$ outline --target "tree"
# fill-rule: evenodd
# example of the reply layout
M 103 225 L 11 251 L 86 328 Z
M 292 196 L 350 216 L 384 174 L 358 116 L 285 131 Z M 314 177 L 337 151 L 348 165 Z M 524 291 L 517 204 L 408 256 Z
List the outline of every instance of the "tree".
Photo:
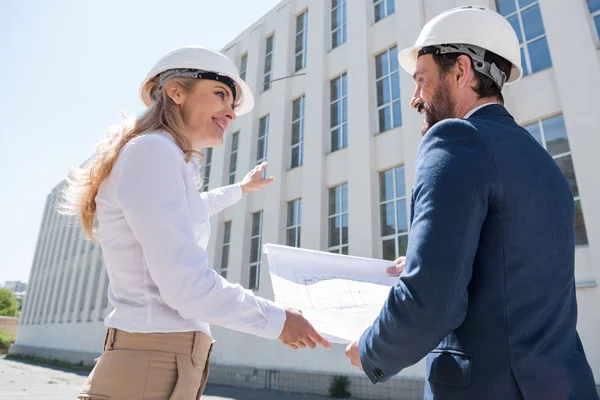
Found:
M 9 316 L 13 317 L 18 316 L 18 303 L 12 291 L 5 288 L 0 288 L 0 316 Z

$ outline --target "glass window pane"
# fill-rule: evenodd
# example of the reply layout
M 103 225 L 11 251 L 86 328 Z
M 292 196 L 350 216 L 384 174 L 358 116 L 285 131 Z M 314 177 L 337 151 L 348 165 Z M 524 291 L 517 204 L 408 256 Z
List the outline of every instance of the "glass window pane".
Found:
M 530 73 L 528 68 L 527 65 L 527 60 L 526 60 L 524 47 L 521 47 L 521 60 L 523 71 L 523 77 L 527 76 Z
M 346 148 L 348 145 L 348 135 L 347 124 L 344 124 L 342 127 L 342 135 L 341 142 L 342 140 L 341 146 L 342 148 Z
M 250 261 L 251 263 L 256 262 L 258 261 L 259 249 L 259 244 L 260 238 L 256 237 L 251 239 L 251 246 Z
M 301 116 L 301 98 L 296 100 L 293 103 L 293 111 L 292 120 L 298 120 Z
M 301 164 L 300 159 L 300 147 L 298 146 L 292 148 L 291 161 L 291 168 L 293 168 L 297 167 Z
M 286 226 L 289 226 L 287 227 L 294 225 L 294 202 L 288 202 L 287 213 L 287 219 Z
M 339 27 L 339 26 L 341 22 L 341 8 L 334 9 L 336 8 L 332 6 L 331 21 L 331 29 L 334 30 Z
M 221 267 L 223 269 L 227 268 L 228 264 L 229 246 L 223 246 L 222 250 Z
M 225 243 L 229 243 L 230 239 L 231 227 L 231 222 L 227 222 L 224 226 L 224 237 L 223 242 Z
M 554 117 L 543 120 L 542 123 L 547 150 L 552 155 L 562 154 L 570 151 L 566 128 L 562 114 Z
M 388 169 L 390 170 L 383 171 L 379 173 L 379 184 L 380 202 L 390 200 L 394 198 L 393 183 L 393 169 Z
M 265 156 L 265 148 L 264 143 L 265 145 L 265 140 L 264 138 L 260 138 L 258 141 L 257 148 L 257 161 L 263 160 Z
M 225 279 L 227 279 L 227 272 L 228 271 L 224 270 L 222 271 L 221 272 L 221 276 Z
M 339 125 L 340 121 L 339 108 L 338 106 L 339 102 L 337 102 L 330 105 L 330 127 L 333 127 Z
M 600 0 L 587 0 L 588 5 L 590 12 L 600 11 Z
M 341 248 L 341 254 L 347 255 L 349 254 L 348 251 L 348 246 L 345 246 Z
M 539 0 L 518 0 L 519 7 L 522 8 L 523 8 L 538 1 Z
M 399 69 L 398 58 L 398 53 L 397 46 L 393 46 L 389 51 L 390 69 L 391 72 L 397 71 Z
M 594 17 L 594 21 L 598 35 L 599 39 L 600 37 L 600 15 L 598 15 Z
M 579 195 L 576 179 L 576 177 L 572 161 L 571 155 L 560 157 L 555 159 L 555 160 L 561 170 L 567 179 L 568 182 L 574 197 L 578 197 Z
M 388 260 L 392 261 L 396 259 L 396 253 L 395 244 L 396 240 L 397 239 L 393 238 L 391 239 L 383 240 L 382 243 L 382 259 L 384 260 Z
M 348 210 L 348 197 L 347 184 L 343 184 L 341 187 L 341 212 L 347 212 Z
M 331 131 L 331 152 L 336 151 L 340 149 L 341 148 L 340 143 L 340 129 L 335 129 Z
M 296 232 L 295 228 L 290 228 L 292 229 L 287 229 L 286 236 L 286 245 L 289 246 L 295 246 L 296 240 Z
M 544 34 L 544 27 L 540 10 L 538 5 L 536 5 L 521 12 L 521 14 L 525 35 L 525 40 L 530 40 Z
M 270 53 L 273 49 L 273 36 L 271 36 L 267 39 L 266 46 L 266 53 Z
M 337 7 L 340 3 L 343 0 L 331 0 L 331 8 L 333 9 Z
M 328 245 L 329 247 L 338 246 L 340 243 L 340 234 L 339 230 L 340 222 L 340 218 L 339 216 L 337 217 L 329 218 L 329 240 Z
M 380 104 L 379 102 L 379 98 L 378 101 L 378 105 L 380 105 L 385 104 L 390 102 L 390 81 L 389 77 L 385 77 L 378 83 L 382 83 L 382 100 Z M 378 95 L 379 97 L 379 92 Z
M 294 122 L 292 125 L 291 139 L 291 143 L 292 145 L 297 144 L 300 140 L 300 122 Z
M 496 0 L 496 4 L 498 12 L 503 15 L 505 16 L 516 11 L 516 9 L 515 0 Z
M 391 75 L 392 100 L 395 100 L 400 98 L 400 89 L 399 74 L 396 72 Z
M 396 212 L 397 220 L 396 218 L 397 229 L 398 233 L 404 233 L 408 232 L 407 212 L 406 207 L 406 200 L 404 199 L 396 202 Z
M 375 9 L 374 13 L 375 17 L 375 22 L 377 22 L 385 17 L 384 2 L 383 4 L 383 1 L 376 5 L 375 4 Z
M 378 113 L 379 117 L 379 132 L 384 132 L 390 129 L 391 129 L 391 119 L 390 106 L 387 106 L 381 109 L 380 109 Z
M 406 197 L 405 178 L 405 170 L 404 166 L 400 166 L 395 168 L 395 174 L 396 194 L 396 198 Z
M 236 170 L 237 157 L 237 153 L 233 153 L 230 157 L 230 162 L 229 173 L 234 173 Z
M 255 236 L 260 234 L 260 226 L 261 214 L 260 212 L 258 213 L 253 214 L 252 227 L 252 236 Z
M 588 243 L 587 235 L 585 225 L 583 213 L 581 204 L 581 200 L 577 200 L 575 203 L 575 244 L 579 246 L 580 245 L 587 245 Z
M 387 0 L 387 15 L 393 14 L 395 11 L 395 0 Z
M 398 256 L 405 256 L 407 251 L 408 243 L 408 235 L 398 236 Z
M 524 127 L 538 142 L 539 143 L 543 145 L 541 137 L 541 131 L 540 127 L 539 122 L 536 122 L 525 126 Z
M 513 28 L 518 37 L 519 43 L 523 43 L 522 33 L 520 27 L 519 19 L 517 14 L 516 14 L 512 16 L 508 18 L 507 18 L 509 22 Z
M 546 37 L 542 38 L 528 44 L 528 46 L 531 64 L 531 72 L 534 73 L 536 72 L 552 66 L 552 63 L 550 55 Z
M 229 185 L 231 185 L 235 183 L 235 174 L 233 174 L 229 176 Z
M 384 80 L 380 80 L 376 82 L 377 102 L 377 106 L 380 106 L 384 104 L 384 91 L 385 93 L 386 89 L 384 86 Z
M 348 244 L 348 214 L 344 214 L 343 216 L 342 214 L 342 229 L 341 227 L 342 235 L 342 240 L 341 244 Z
M 334 187 L 334 188 L 329 189 L 329 211 L 328 215 L 333 215 L 339 213 L 339 205 L 340 201 L 338 199 L 338 187 Z
M 239 139 L 239 133 L 238 135 L 237 133 L 232 136 L 232 151 L 236 151 L 238 149 Z
M 393 117 L 394 121 L 393 123 L 393 127 L 401 126 L 402 124 L 401 101 L 397 100 L 399 101 L 395 101 L 392 105 Z
M 394 202 L 391 202 L 380 205 L 380 217 L 381 235 L 382 237 L 396 234 L 395 218 L 394 207 Z
M 303 50 L 303 46 L 304 42 L 303 38 L 303 34 L 298 34 L 296 35 L 295 46 L 295 52 L 297 53 Z
M 338 78 L 330 82 L 330 101 L 332 102 L 338 99 L 340 91 L 340 79 Z
M 379 78 L 385 75 L 389 74 L 388 61 L 388 53 L 387 51 L 377 56 L 376 57 L 376 77 Z
M 255 265 L 251 266 L 250 265 L 249 280 L 249 288 L 252 289 L 257 289 L 257 266 Z
M 304 62 L 303 53 L 296 55 L 295 60 L 295 71 L 297 71 L 301 70 L 304 66 L 303 60 Z
M 342 118 L 340 122 L 345 122 L 348 120 L 347 111 L 347 97 L 346 97 L 341 100 L 340 105 Z
M 341 76 L 341 92 L 342 96 L 348 95 L 347 94 L 347 75 L 345 74 Z

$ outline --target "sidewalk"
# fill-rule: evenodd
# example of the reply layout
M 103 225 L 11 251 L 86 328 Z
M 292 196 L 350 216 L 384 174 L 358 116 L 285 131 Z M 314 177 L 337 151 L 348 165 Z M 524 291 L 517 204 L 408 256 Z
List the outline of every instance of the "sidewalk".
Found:
M 86 378 L 88 372 L 76 372 L 60 369 L 56 369 L 23 361 L 0 358 L 0 399 L 5 400 L 64 400 L 75 399 L 78 392 Z M 201 399 L 206 400 L 324 400 L 330 398 L 321 396 L 294 394 L 281 392 L 219 386 L 209 384 L 206 389 Z

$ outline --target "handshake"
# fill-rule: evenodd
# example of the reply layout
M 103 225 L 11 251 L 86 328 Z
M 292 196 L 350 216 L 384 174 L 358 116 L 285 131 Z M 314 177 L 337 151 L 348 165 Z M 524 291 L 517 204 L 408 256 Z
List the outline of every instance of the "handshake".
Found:
M 307 348 L 314 349 L 318 344 L 327 349 L 331 347 L 330 342 L 317 332 L 310 322 L 304 318 L 301 311 L 291 308 L 287 308 L 285 325 L 279 338 L 281 342 L 295 350 L 299 348 Z M 358 338 L 347 346 L 345 355 L 349 358 L 352 365 L 362 370 L 358 348 Z M 405 257 L 399 257 L 387 270 L 387 274 L 396 276 L 400 275 L 404 269 L 406 260 Z

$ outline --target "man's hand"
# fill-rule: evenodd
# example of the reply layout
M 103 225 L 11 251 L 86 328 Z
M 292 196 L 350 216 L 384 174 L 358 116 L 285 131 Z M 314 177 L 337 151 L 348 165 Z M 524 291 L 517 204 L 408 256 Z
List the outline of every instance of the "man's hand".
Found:
M 330 349 L 330 343 L 314 329 L 314 327 L 305 319 L 300 311 L 291 308 L 287 308 L 285 325 L 279 338 L 284 344 L 294 349 L 309 347 L 309 348 L 314 349 L 318 343 L 325 348 Z
M 267 167 L 267 162 L 263 162 L 254 168 L 244 177 L 240 183 L 241 188 L 243 193 L 260 190 L 265 187 L 269 184 L 275 181 L 275 177 L 272 176 L 262 180 L 263 170 Z
M 347 346 L 347 347 L 345 352 L 346 356 L 350 361 L 352 365 L 358 368 L 362 371 L 364 371 L 362 365 L 360 358 L 360 355 L 358 345 L 358 340 L 356 340 Z
M 406 259 L 406 257 L 402 256 L 395 260 L 393 266 L 387 268 L 387 273 L 391 275 L 399 276 L 403 271 L 405 267 Z

